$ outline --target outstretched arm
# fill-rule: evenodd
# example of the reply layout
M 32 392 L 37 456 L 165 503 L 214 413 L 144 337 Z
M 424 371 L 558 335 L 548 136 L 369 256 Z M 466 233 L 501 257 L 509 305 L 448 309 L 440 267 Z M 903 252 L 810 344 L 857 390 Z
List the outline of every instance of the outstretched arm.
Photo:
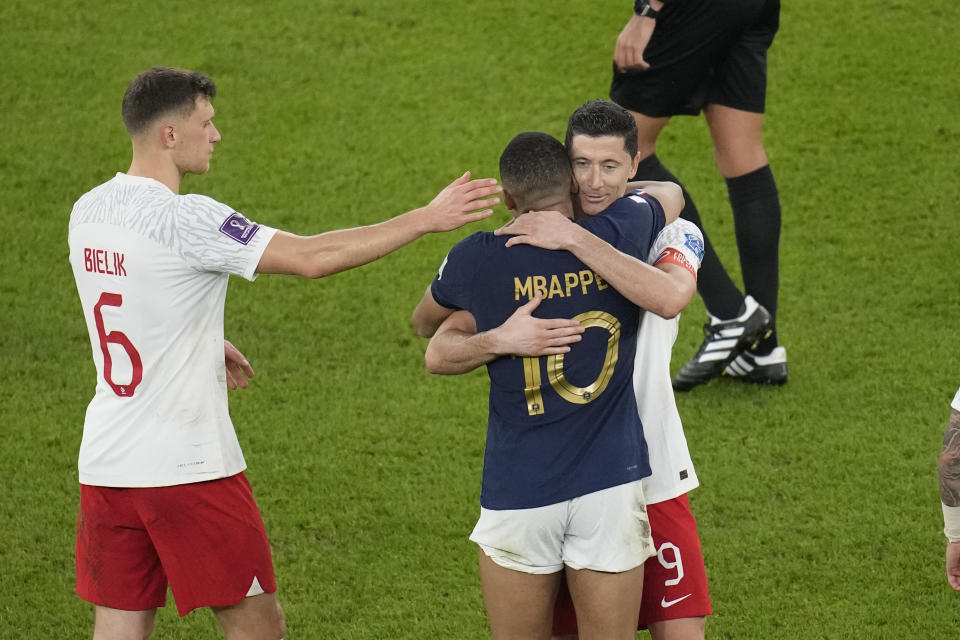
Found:
M 960 411 L 953 409 L 944 438 L 939 460 L 938 471 L 941 501 L 943 505 L 945 524 L 945 533 L 948 539 L 946 554 L 946 574 L 948 582 L 955 590 L 960 591 Z
M 491 207 L 499 203 L 501 189 L 493 179 L 471 180 L 469 171 L 444 189 L 427 205 L 377 224 L 349 229 L 332 231 L 312 236 L 300 236 L 280 231 L 274 235 L 263 254 L 256 273 L 288 274 L 314 278 L 319 278 L 369 263 L 394 251 L 427 233 L 453 230 L 471 222 L 483 219 L 492 214 Z
M 449 316 L 442 324 L 429 343 L 425 356 L 426 367 L 431 373 L 449 375 L 465 373 L 504 355 L 531 356 L 551 355 L 570 352 L 569 345 L 580 340 L 584 329 L 580 323 L 571 319 L 542 319 L 533 317 L 532 313 L 540 304 L 542 297 L 538 295 L 528 303 L 520 307 L 499 327 L 478 334 L 474 317 L 468 311 L 458 311 Z

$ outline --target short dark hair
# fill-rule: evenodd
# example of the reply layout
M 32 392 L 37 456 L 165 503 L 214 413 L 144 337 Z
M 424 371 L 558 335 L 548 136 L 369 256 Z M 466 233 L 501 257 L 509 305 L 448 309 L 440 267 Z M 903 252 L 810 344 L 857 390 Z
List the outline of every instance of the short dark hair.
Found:
M 637 138 L 638 134 L 635 120 L 626 109 L 610 101 L 597 99 L 586 103 L 574 111 L 569 119 L 565 140 L 566 147 L 570 150 L 573 137 L 577 135 L 585 135 L 591 137 L 614 136 L 622 137 L 624 141 L 624 149 L 632 159 L 637 154 L 638 148 Z
M 216 86 L 210 78 L 202 73 L 183 69 L 157 66 L 142 72 L 131 81 L 124 95 L 122 105 L 122 119 L 129 133 L 135 135 L 141 132 L 157 118 L 176 111 L 185 116 L 192 112 L 199 97 L 213 98 L 216 94 Z
M 524 132 L 515 136 L 507 145 L 500 156 L 499 167 L 501 180 L 504 190 L 510 193 L 514 198 L 529 201 L 542 195 L 561 189 L 569 189 L 572 173 L 569 157 L 563 144 L 551 135 L 539 132 Z

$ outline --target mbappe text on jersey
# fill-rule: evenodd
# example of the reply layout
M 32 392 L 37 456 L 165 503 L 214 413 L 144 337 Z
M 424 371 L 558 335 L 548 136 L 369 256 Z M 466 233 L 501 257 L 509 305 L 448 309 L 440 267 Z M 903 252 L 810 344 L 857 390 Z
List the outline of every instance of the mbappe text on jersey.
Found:
M 543 299 L 557 297 L 569 297 L 578 291 L 584 295 L 588 293 L 589 286 L 594 284 L 599 292 L 610 286 L 603 281 L 601 277 L 592 271 L 588 270 L 582 270 L 578 272 L 566 272 L 561 276 L 554 274 L 547 276 L 538 275 L 528 276 L 522 281 L 519 277 L 514 277 L 515 291 L 515 300 L 519 301 L 523 295 L 532 300 L 539 291 Z

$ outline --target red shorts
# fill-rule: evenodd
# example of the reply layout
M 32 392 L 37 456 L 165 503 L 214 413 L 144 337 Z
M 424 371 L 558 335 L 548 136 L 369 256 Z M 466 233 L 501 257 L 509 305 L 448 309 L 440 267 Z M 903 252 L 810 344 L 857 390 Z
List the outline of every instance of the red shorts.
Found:
M 234 605 L 242 601 L 256 577 L 264 592 L 275 592 L 277 587 L 266 532 L 249 483 L 242 472 L 231 477 L 205 482 L 154 488 L 115 488 L 81 485 L 81 497 L 77 528 L 76 561 L 76 591 L 81 598 L 95 604 L 122 610 L 139 611 L 164 606 L 168 581 L 181 617 L 198 607 Z
M 654 544 L 658 551 L 656 561 L 652 558 L 644 564 L 644 580 L 642 602 L 637 629 L 644 629 L 651 623 L 666 620 L 704 616 L 712 614 L 703 559 L 695 521 L 686 494 L 676 498 L 647 506 Z M 553 630 L 555 634 L 571 634 L 577 631 L 574 607 L 564 580 L 555 604 Z

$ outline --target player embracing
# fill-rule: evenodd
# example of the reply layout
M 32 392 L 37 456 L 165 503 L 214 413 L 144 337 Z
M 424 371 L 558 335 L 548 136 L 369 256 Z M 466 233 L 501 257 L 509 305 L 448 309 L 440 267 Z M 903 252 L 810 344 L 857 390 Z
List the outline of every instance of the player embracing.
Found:
M 550 212 L 533 212 L 520 217 L 499 232 L 514 234 L 518 241 L 546 248 L 571 250 L 592 268 L 607 275 L 609 281 L 646 307 L 638 336 L 633 384 L 650 458 L 652 473 L 643 482 L 657 558 L 645 564 L 642 602 L 637 628 L 648 628 L 655 639 L 695 640 L 704 636 L 705 616 L 711 613 L 704 566 L 697 530 L 686 494 L 698 485 L 676 404 L 670 378 L 670 352 L 678 331 L 679 313 L 689 302 L 696 291 L 696 275 L 703 253 L 703 237 L 695 225 L 681 219 L 666 226 L 658 236 L 645 264 L 631 261 L 597 239 L 570 236 L 574 227 Z M 540 318 L 518 313 L 509 323 L 480 334 L 469 316 L 460 311 L 441 326 L 427 348 L 428 366 L 437 373 L 462 373 L 482 362 L 507 354 L 548 355 L 562 349 L 567 340 L 561 320 Z M 603 145 L 604 138 L 617 134 L 620 108 L 605 101 L 594 101 L 579 108 L 569 119 L 567 145 L 578 183 L 577 195 L 581 209 L 587 216 L 602 214 L 607 202 L 602 195 L 610 190 L 625 189 L 628 178 L 609 171 L 609 162 L 617 150 Z M 563 587 L 557 599 L 553 625 L 556 637 L 576 637 L 577 621 L 569 595 Z

